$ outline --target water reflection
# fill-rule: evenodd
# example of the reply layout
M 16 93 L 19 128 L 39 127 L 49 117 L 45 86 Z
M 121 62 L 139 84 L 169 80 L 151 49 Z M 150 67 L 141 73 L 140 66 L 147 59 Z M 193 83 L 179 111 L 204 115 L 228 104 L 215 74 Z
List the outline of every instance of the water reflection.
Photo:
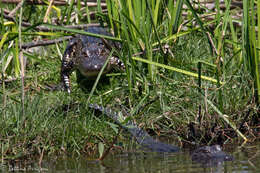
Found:
M 217 173 L 222 172 L 260 172 L 260 144 L 244 148 L 240 148 L 238 147 L 231 153 L 234 158 L 234 161 L 224 162 L 219 162 L 212 167 L 205 167 L 205 165 L 200 163 L 193 162 L 190 155 L 190 152 L 167 153 L 139 152 L 126 152 L 119 154 L 111 154 L 102 162 L 94 160 L 83 158 L 62 158 L 53 160 L 49 159 L 45 160 L 40 167 L 35 163 L 26 168 L 19 168 L 19 166 L 15 166 L 13 170 L 10 166 L 4 165 L 0 165 L 0 172 L 5 172 L 9 171 L 18 172 L 51 172 L 66 173 L 73 172 L 84 173 L 82 172 L 94 173 L 98 172 L 105 173 L 120 173 L 124 172 L 139 173 L 150 173 L 154 172 L 159 173 L 186 172 L 213 172 Z

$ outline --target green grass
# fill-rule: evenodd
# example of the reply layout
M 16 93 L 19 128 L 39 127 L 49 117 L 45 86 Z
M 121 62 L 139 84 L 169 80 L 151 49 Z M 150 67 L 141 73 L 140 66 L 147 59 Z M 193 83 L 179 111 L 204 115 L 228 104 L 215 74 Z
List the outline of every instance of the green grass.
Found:
M 257 124 L 259 117 L 259 83 L 259 61 L 257 39 L 253 31 L 255 23 L 247 14 L 251 12 L 244 10 L 244 14 L 249 23 L 241 28 L 232 26 L 232 14 L 237 11 L 228 10 L 222 14 L 218 9 L 213 23 L 215 28 L 210 31 L 208 21 L 203 21 L 198 12 L 191 7 L 187 10 L 180 10 L 184 2 L 189 7 L 188 1 L 179 1 L 175 4 L 164 1 L 134 0 L 130 1 L 117 1 L 107 0 L 108 8 L 108 15 L 101 13 L 101 7 L 79 10 L 80 5 L 64 7 L 57 7 L 64 12 L 59 20 L 66 19 L 63 25 L 79 24 L 97 22 L 97 19 L 90 21 L 90 16 L 83 17 L 82 12 L 97 10 L 101 20 L 114 30 L 116 39 L 122 42 L 122 50 L 116 50 L 126 65 L 125 75 L 120 75 L 116 72 L 108 75 L 109 83 L 103 83 L 99 82 L 94 90 L 83 91 L 76 83 L 76 76 L 73 72 L 71 77 L 72 85 L 72 95 L 61 91 L 48 91 L 46 85 L 59 84 L 61 59 L 67 43 L 66 41 L 55 45 L 40 47 L 31 53 L 23 49 L 23 55 L 27 57 L 24 84 L 20 79 L 19 49 L 18 42 L 30 42 L 34 39 L 52 39 L 65 35 L 83 32 L 81 30 L 69 29 L 48 24 L 41 24 L 43 18 L 42 11 L 46 11 L 47 6 L 37 6 L 32 9 L 27 6 L 23 6 L 23 20 L 28 18 L 31 23 L 57 30 L 46 32 L 39 32 L 33 28 L 20 27 L 19 22 L 9 23 L 1 17 L 0 63 L 1 65 L 0 144 L 1 159 L 14 159 L 43 154 L 84 154 L 93 155 L 104 143 L 105 149 L 109 148 L 116 134 L 113 122 L 103 116 L 95 114 L 88 107 L 87 102 L 96 103 L 108 106 L 116 111 L 129 112 L 141 127 L 148 130 L 155 134 L 177 140 L 176 145 L 191 143 L 196 145 L 233 142 L 254 139 L 257 132 Z M 125 133 L 120 133 L 116 143 L 126 142 Z M 72 11 L 79 15 L 79 20 L 70 21 Z M 13 9 L 14 5 L 1 4 L 1 8 Z M 57 18 L 59 13 L 52 12 L 48 19 Z M 12 82 L 2 82 L 2 79 L 15 78 Z M 187 18 L 181 15 L 184 11 L 189 11 Z M 185 21 L 186 31 L 180 28 Z M 166 43 L 169 47 L 168 52 L 164 52 Z M 194 26 L 191 22 L 195 20 L 199 25 Z M 145 52 L 137 56 L 133 55 L 141 52 Z M 202 66 L 198 68 L 199 61 Z M 210 44 L 211 39 L 214 45 Z
M 114 134 L 114 132 L 107 126 L 102 117 L 98 119 L 93 116 L 93 112 L 86 109 L 86 105 L 79 103 L 79 100 L 84 103 L 87 99 L 78 99 L 69 97 L 60 92 L 47 94 L 43 92 L 40 92 L 35 95 L 30 93 L 32 95 L 26 97 L 24 116 L 21 116 L 21 108 L 20 103 L 9 102 L 5 109 L 1 111 L 2 118 L 1 123 L 1 141 L 2 157 L 6 159 L 15 159 L 23 156 L 28 157 L 26 156 L 40 155 L 42 151 L 46 154 L 56 154 L 71 153 L 76 154 L 92 152 L 96 150 L 95 146 L 97 142 L 109 143 Z

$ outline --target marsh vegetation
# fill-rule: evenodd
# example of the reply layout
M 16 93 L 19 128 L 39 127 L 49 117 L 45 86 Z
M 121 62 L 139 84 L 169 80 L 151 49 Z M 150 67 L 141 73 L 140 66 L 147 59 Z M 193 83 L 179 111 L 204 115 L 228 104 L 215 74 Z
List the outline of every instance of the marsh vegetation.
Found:
M 116 124 L 102 115 L 98 115 L 87 107 L 89 103 L 97 103 L 111 108 L 115 111 L 127 113 L 144 129 L 152 135 L 175 140 L 178 146 L 223 144 L 236 142 L 253 141 L 259 139 L 259 103 L 260 99 L 259 54 L 260 4 L 252 0 L 234 1 L 227 0 L 223 1 L 206 2 L 199 0 L 178 0 L 174 1 L 166 0 L 122 0 L 72 1 L 68 3 L 64 1 L 13 1 L 3 0 L 1 4 L 0 26 L 1 30 L 0 52 L 1 78 L 0 139 L 1 160 L 7 160 L 25 159 L 37 155 L 40 161 L 44 155 L 55 154 L 63 154 L 76 155 L 85 154 L 93 156 L 99 151 L 102 158 L 106 150 L 117 151 L 130 149 L 132 145 L 118 145 L 129 140 Z M 76 34 L 82 34 L 89 35 L 83 29 L 92 24 L 108 27 L 114 35 L 112 39 L 121 43 L 121 50 L 114 50 L 127 67 L 124 72 L 116 71 L 106 75 L 109 82 L 99 82 L 92 88 L 82 90 L 76 81 L 76 73 L 71 76 L 73 92 L 69 95 L 63 91 L 51 90 L 60 83 L 60 74 L 61 58 L 69 39 Z

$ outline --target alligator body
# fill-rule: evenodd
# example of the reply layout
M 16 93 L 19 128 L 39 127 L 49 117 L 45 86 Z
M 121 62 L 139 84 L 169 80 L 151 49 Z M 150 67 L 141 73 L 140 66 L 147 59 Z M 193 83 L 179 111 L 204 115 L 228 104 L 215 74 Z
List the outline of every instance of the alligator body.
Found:
M 71 92 L 69 76 L 75 70 L 82 76 L 86 77 L 89 80 L 94 80 L 105 63 L 110 53 L 112 47 L 117 47 L 117 43 L 101 38 L 83 35 L 78 35 L 69 42 L 65 51 L 62 59 L 61 72 L 61 81 L 65 90 L 69 93 Z M 109 61 L 104 72 L 105 73 L 109 72 L 113 67 L 119 67 L 120 69 L 124 69 L 124 65 L 116 56 L 112 56 Z M 103 35 L 112 36 L 109 32 L 107 32 L 105 28 L 99 27 L 88 27 L 87 32 Z
M 106 115 L 124 128 L 128 130 L 135 138 L 138 143 L 142 146 L 149 149 L 149 150 L 157 152 L 176 152 L 180 151 L 179 147 L 163 143 L 155 140 L 146 132 L 140 128 L 131 120 L 129 120 L 125 123 L 124 124 L 125 118 L 125 117 L 118 113 L 114 112 L 109 108 L 105 108 L 96 104 L 90 104 L 89 107 L 96 110 L 103 112 L 104 115 Z M 229 161 L 233 160 L 233 157 L 229 155 L 222 151 L 221 147 L 218 145 L 214 145 L 212 146 L 206 146 L 198 148 L 192 152 L 191 156 L 192 160 L 196 162 L 205 164 L 206 163 L 210 166 L 214 165 L 218 165 L 220 163 L 224 161 Z
M 135 138 L 138 143 L 142 146 L 152 151 L 159 152 L 175 152 L 179 151 L 179 148 L 178 147 L 167 144 L 154 140 L 148 133 L 137 126 L 133 121 L 129 120 L 128 120 L 126 124 L 122 125 L 122 121 L 123 123 L 125 119 L 126 118 L 121 115 L 115 112 L 114 112 L 109 108 L 105 108 L 96 104 L 90 104 L 89 107 L 102 112 L 106 115 L 113 119 L 116 122 L 124 128 L 128 130 Z

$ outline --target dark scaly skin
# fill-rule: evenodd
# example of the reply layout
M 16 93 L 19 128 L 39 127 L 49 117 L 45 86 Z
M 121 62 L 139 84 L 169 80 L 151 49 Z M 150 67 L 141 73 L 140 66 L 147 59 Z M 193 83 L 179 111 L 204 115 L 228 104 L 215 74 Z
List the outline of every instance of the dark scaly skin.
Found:
M 102 112 L 109 117 L 126 129 L 133 135 L 139 144 L 146 148 L 147 148 L 152 151 L 159 152 L 177 152 L 180 150 L 178 147 L 163 143 L 155 140 L 146 132 L 137 126 L 133 121 L 129 120 L 124 124 L 121 123 L 126 119 L 123 116 L 115 112 L 114 112 L 109 108 L 105 108 L 96 104 L 90 104 L 89 107 L 91 108 Z M 229 155 L 222 151 L 221 147 L 218 145 L 215 145 L 211 146 L 207 146 L 201 147 L 193 151 L 191 155 L 192 160 L 196 162 L 201 163 L 205 166 L 216 166 L 220 164 L 224 161 L 232 161 L 233 157 Z
M 218 145 L 215 145 L 211 146 L 204 146 L 197 149 L 193 151 L 192 156 L 192 160 L 199 160 L 216 159 L 220 158 L 223 159 L 225 161 L 232 160 L 232 157 L 228 155 L 224 152 L 222 150 L 220 146 Z
M 137 126 L 133 121 L 129 120 L 128 120 L 126 124 L 122 125 L 122 121 L 124 120 L 124 117 L 120 116 L 118 113 L 114 112 L 109 108 L 105 108 L 96 104 L 90 104 L 89 107 L 99 111 L 104 112 L 104 114 L 110 117 L 124 128 L 128 130 L 135 138 L 140 145 L 152 151 L 159 152 L 178 152 L 179 150 L 179 148 L 178 147 L 163 143 L 155 140 L 146 132 Z
M 229 155 L 222 151 L 221 147 L 218 145 L 215 145 L 211 146 L 206 146 L 200 147 L 193 151 L 191 155 L 192 162 L 193 161 L 197 163 L 200 163 L 203 167 L 207 167 L 218 166 L 222 164 L 222 162 L 227 161 L 232 161 L 235 159 L 230 155 Z
M 82 75 L 90 80 L 94 80 L 103 66 L 110 53 L 110 48 L 117 46 L 114 42 L 100 38 L 90 36 L 80 35 L 71 40 L 67 46 L 63 56 L 61 68 L 61 81 L 65 90 L 69 93 L 71 93 L 69 76 L 74 70 L 78 70 Z M 124 69 L 124 64 L 116 57 L 112 56 L 109 61 L 104 72 L 105 73 L 109 72 L 113 67 L 119 67 L 120 69 Z M 102 35 L 113 36 L 104 29 L 106 28 L 99 27 L 90 27 L 85 31 Z

